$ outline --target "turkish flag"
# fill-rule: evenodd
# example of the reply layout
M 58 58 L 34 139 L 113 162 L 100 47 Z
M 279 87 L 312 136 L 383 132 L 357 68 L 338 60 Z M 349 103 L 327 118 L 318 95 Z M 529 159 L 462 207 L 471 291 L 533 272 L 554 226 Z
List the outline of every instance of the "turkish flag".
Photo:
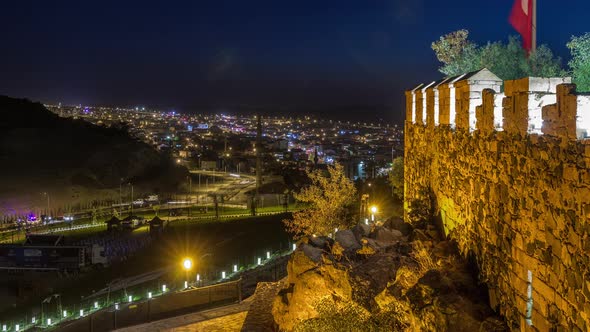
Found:
M 533 26 L 532 28 L 533 20 L 533 0 L 515 0 L 509 19 L 510 24 L 519 32 L 522 37 L 523 43 L 523 47 L 529 54 L 532 48 L 533 30 Z

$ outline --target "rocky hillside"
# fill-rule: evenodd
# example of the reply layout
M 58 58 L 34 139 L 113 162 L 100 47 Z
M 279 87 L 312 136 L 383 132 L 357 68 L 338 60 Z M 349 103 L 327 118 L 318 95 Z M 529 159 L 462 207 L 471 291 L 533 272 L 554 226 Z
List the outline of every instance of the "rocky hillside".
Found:
M 400 220 L 390 220 L 385 225 L 372 228 L 366 225 L 358 225 L 354 229 L 336 232 L 335 239 L 320 237 L 304 239 L 292 256 L 288 264 L 288 277 L 274 284 L 272 315 L 274 322 L 268 322 L 268 327 L 288 331 L 502 331 L 508 330 L 503 320 L 495 314 L 488 305 L 486 287 L 478 284 L 467 262 L 459 257 L 452 243 L 440 239 L 434 227 L 427 225 L 415 229 Z
M 25 100 L 0 96 L 0 182 L 3 184 L 0 189 L 0 209 L 15 210 L 19 207 L 44 202 L 39 192 L 50 192 L 52 200 L 76 199 L 72 192 L 83 192 L 92 196 L 92 191 L 118 187 L 121 179 L 127 182 L 133 182 L 138 186 L 170 188 L 183 179 L 186 171 L 177 167 L 166 157 L 159 154 L 147 144 L 131 138 L 125 130 L 96 126 L 81 120 L 61 118 L 47 110 L 43 105 Z M 77 187 L 75 191 L 67 189 Z

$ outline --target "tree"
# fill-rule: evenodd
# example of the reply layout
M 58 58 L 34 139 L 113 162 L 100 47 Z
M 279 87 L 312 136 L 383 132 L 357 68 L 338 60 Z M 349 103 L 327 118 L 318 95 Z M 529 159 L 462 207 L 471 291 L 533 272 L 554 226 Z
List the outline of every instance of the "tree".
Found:
M 529 76 L 560 77 L 567 74 L 562 68 L 560 58 L 554 56 L 551 50 L 545 45 L 539 46 L 536 51 L 528 56 L 522 47 L 518 37 L 510 36 L 506 44 L 500 41 L 489 42 L 482 47 L 468 40 L 469 31 L 465 30 L 459 30 L 443 36 L 437 41 L 433 42 L 431 46 L 438 59 L 443 65 L 439 68 L 440 72 L 450 77 L 477 70 L 487 68 L 503 80 L 511 80 Z
M 404 162 L 403 157 L 398 157 L 393 160 L 392 165 L 392 169 L 389 175 L 389 180 L 390 184 L 393 188 L 393 194 L 399 198 L 400 200 L 403 199 L 404 189 Z
M 307 175 L 311 181 L 310 185 L 293 194 L 296 199 L 301 202 L 308 203 L 310 207 L 304 210 L 293 213 L 293 218 L 284 220 L 287 230 L 292 233 L 297 237 L 308 235 L 325 235 L 333 232 L 335 228 L 343 228 L 350 227 L 354 222 L 349 215 L 349 207 L 354 203 L 356 196 L 356 190 L 352 181 L 348 179 L 344 173 L 343 167 L 339 164 L 335 162 L 334 166 L 328 166 L 328 176 L 320 170 L 307 171 Z
M 570 50 L 572 58 L 568 63 L 572 72 L 573 79 L 577 86 L 578 91 L 586 92 L 590 91 L 590 33 L 587 33 L 579 37 L 573 36 L 567 44 L 567 46 Z

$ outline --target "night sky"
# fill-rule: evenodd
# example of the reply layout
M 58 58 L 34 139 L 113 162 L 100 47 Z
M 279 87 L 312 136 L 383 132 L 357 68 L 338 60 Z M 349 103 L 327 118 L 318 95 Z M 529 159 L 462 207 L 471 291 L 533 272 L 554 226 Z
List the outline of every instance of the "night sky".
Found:
M 274 113 L 289 115 L 308 110 L 323 112 L 328 117 L 355 117 L 373 120 L 381 117 L 388 121 L 400 122 L 403 115 L 403 91 L 416 83 L 439 78 L 437 62 L 429 44 L 444 33 L 463 28 L 470 30 L 472 39 L 480 43 L 502 39 L 514 33 L 507 21 L 513 0 L 476 1 L 472 0 L 442 1 L 438 0 L 278 1 L 194 1 L 153 1 L 12 1 L 3 3 L 0 13 L 0 29 L 3 43 L 0 49 L 0 94 L 49 102 L 96 105 L 148 106 L 185 111 L 232 111 L 255 108 L 278 110 Z M 571 36 L 590 31 L 587 15 L 590 5 L 588 0 L 569 1 L 539 0 L 538 19 L 539 43 L 546 43 L 566 61 L 569 53 L 564 45 Z

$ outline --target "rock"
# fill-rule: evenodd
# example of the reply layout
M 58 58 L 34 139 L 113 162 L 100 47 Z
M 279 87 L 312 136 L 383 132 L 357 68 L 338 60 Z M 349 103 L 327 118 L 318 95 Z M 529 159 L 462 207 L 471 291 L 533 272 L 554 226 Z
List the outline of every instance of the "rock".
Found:
M 321 262 L 324 251 L 311 245 L 307 244 L 302 244 L 300 247 L 304 254 L 308 257 L 314 262 L 318 263 Z
M 358 242 L 359 241 L 360 242 L 363 237 L 365 237 L 369 236 L 371 230 L 370 226 L 363 223 L 360 223 L 353 227 L 352 230 Z
M 273 303 L 272 313 L 275 321 L 281 331 L 291 331 L 303 320 L 314 318 L 318 315 L 316 308 L 320 301 L 330 301 L 331 305 L 343 305 L 343 301 L 352 297 L 352 289 L 346 269 L 341 264 L 325 259 L 320 263 L 314 262 L 304 253 L 305 249 L 293 252 L 287 267 L 288 275 L 284 288 L 280 290 Z M 319 249 L 307 246 L 315 250 Z
M 391 243 L 399 241 L 403 239 L 403 235 L 400 231 L 396 230 L 391 230 L 381 227 L 380 227 L 375 230 L 373 235 L 376 241 L 383 243 Z
M 328 247 L 333 241 L 333 240 L 327 237 L 323 236 L 309 236 L 308 239 L 308 243 L 313 246 L 317 248 L 325 250 L 329 248 Z
M 385 222 L 383 226 L 386 227 L 390 229 L 394 229 L 400 231 L 404 236 L 408 236 L 412 233 L 413 227 L 402 219 L 400 218 L 391 218 Z
M 252 301 L 241 329 L 241 331 L 273 331 L 275 323 L 272 314 L 272 307 L 275 299 L 280 289 L 284 286 L 281 281 L 277 282 L 262 282 L 258 283 L 255 292 L 252 297 Z
M 424 241 L 422 242 L 432 241 L 432 239 L 424 230 L 418 229 L 413 229 L 411 237 L 412 242 L 413 241 Z
M 350 251 L 356 251 L 356 250 L 361 248 L 361 246 L 357 240 L 352 230 L 341 230 L 337 232 L 336 233 L 335 239 L 345 250 Z

